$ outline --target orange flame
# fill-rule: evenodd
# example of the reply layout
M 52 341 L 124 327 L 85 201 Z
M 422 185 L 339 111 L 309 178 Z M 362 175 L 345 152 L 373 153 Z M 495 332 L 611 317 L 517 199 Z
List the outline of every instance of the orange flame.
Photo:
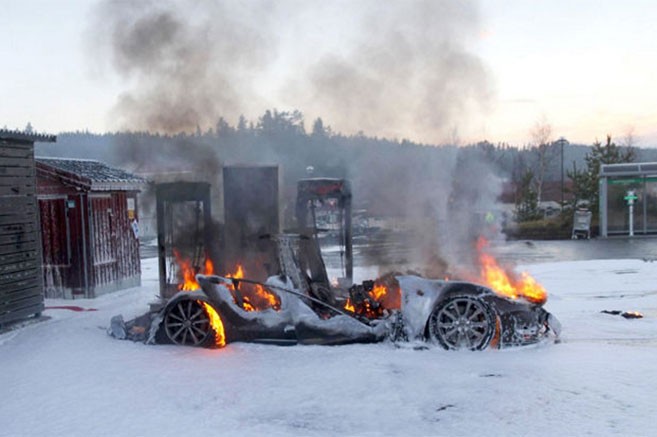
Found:
M 374 300 L 378 302 L 382 300 L 383 298 L 387 293 L 387 289 L 384 285 L 375 284 L 372 291 L 371 290 L 370 294 L 374 299 Z
M 212 261 L 208 258 L 205 259 L 204 265 L 204 269 L 202 272 L 198 272 L 193 266 L 190 260 L 186 259 L 183 259 L 179 252 L 174 249 L 173 253 L 179 268 L 182 277 L 178 287 L 179 290 L 186 291 L 192 291 L 201 288 L 195 278 L 197 272 L 208 275 L 214 273 L 214 267 Z
M 252 312 L 256 311 L 255 307 L 251 304 L 249 299 L 248 296 L 244 296 L 243 299 L 242 307 L 245 311 L 250 312 Z
M 280 303 L 277 297 L 265 290 L 266 289 L 257 283 L 255 286 L 255 292 L 260 298 L 265 300 L 270 307 L 276 310 L 280 310 Z
M 255 287 L 248 285 L 247 294 L 243 296 L 242 303 L 242 308 L 247 311 L 256 311 L 267 308 L 272 308 L 278 312 L 280 309 L 280 301 L 278 297 L 261 286 L 256 284 Z M 192 291 L 197 290 L 201 287 L 196 280 L 195 276 L 199 269 L 194 267 L 191 261 L 182 257 L 178 251 L 174 249 L 173 253 L 177 262 L 181 278 L 177 289 L 184 291 Z M 210 324 L 215 334 L 215 343 L 216 347 L 223 347 L 226 343 L 224 327 L 222 320 L 214 308 L 205 302 L 199 301 L 203 306 L 210 320 Z M 211 260 L 206 257 L 203 270 L 200 273 L 207 275 L 214 275 L 214 266 Z M 235 273 L 225 275 L 229 278 L 242 279 L 245 275 L 243 267 L 238 264 Z M 229 288 L 235 293 L 234 287 L 231 284 Z
M 179 268 L 182 277 L 177 289 L 184 291 L 193 291 L 201 288 L 195 277 L 196 273 L 191 261 L 183 258 L 178 251 L 174 249 L 173 253 Z M 207 303 L 202 301 L 197 301 L 203 306 L 210 321 L 210 324 L 215 334 L 215 347 L 222 347 L 226 345 L 224 326 L 222 321 L 215 309 Z M 202 273 L 208 275 L 214 273 L 214 267 L 212 261 L 207 257 L 204 263 L 204 269 Z
M 205 302 L 200 301 L 202 304 L 210 320 L 210 324 L 215 334 L 215 346 L 220 348 L 226 345 L 225 333 L 223 323 L 221 319 L 215 309 L 210 305 Z
M 209 258 L 206 258 L 205 263 L 205 270 L 204 274 L 207 275 L 214 275 L 214 266 L 212 262 Z
M 178 290 L 189 291 L 198 290 L 200 287 L 196 281 L 196 272 L 190 260 L 184 259 L 176 249 L 173 250 L 173 255 L 176 259 L 176 261 L 180 270 L 180 275 L 182 276 L 178 285 Z M 213 263 L 209 260 L 206 260 L 206 270 L 209 261 L 211 267 Z
M 400 308 L 401 302 L 401 297 L 400 290 L 393 287 L 388 287 L 384 284 L 375 282 L 371 291 L 367 291 L 367 296 L 360 295 L 352 296 L 356 301 L 355 303 L 350 296 L 343 305 L 343 309 L 347 311 L 361 315 L 372 319 L 384 316 L 386 310 Z
M 229 273 L 225 276 L 228 278 L 240 279 L 244 278 L 244 272 L 243 268 L 241 264 L 239 264 L 238 263 L 236 272 L 232 274 L 230 273 Z
M 248 284 L 244 283 L 241 290 L 242 294 L 242 308 L 246 311 L 252 312 L 269 308 L 279 311 L 281 306 L 280 299 L 274 294 L 265 289 L 264 287 L 259 284 Z M 226 275 L 227 278 L 241 279 L 245 277 L 244 269 L 241 264 L 237 264 L 237 269 L 235 273 Z M 235 292 L 234 286 L 230 285 L 229 287 L 231 291 Z
M 547 291 L 532 277 L 527 272 L 522 272 L 519 277 L 504 270 L 497 262 L 493 256 L 484 252 L 484 247 L 489 243 L 482 237 L 480 237 L 477 244 L 477 249 L 479 253 L 479 259 L 481 266 L 480 281 L 491 288 L 497 293 L 505 297 L 516 299 L 523 298 L 531 302 L 538 304 L 544 303 L 547 299 Z

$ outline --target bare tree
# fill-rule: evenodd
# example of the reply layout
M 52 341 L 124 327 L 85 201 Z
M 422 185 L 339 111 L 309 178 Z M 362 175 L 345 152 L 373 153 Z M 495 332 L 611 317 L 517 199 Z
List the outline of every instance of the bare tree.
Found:
M 637 139 L 635 133 L 635 127 L 630 125 L 626 127 L 625 134 L 621 142 L 621 146 L 631 149 L 636 145 Z
M 552 127 L 544 115 L 536 122 L 530 132 L 532 142 L 531 146 L 533 153 L 532 165 L 533 169 L 535 190 L 538 203 L 542 201 L 542 192 L 545 175 L 550 164 L 558 155 L 558 148 L 554 146 L 552 139 Z

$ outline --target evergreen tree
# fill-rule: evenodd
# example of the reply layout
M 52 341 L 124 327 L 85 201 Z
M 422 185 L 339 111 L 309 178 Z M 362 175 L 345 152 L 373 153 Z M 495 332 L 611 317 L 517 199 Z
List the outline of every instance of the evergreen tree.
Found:
M 326 136 L 326 131 L 325 131 L 323 122 L 321 118 L 318 118 L 314 121 L 312 131 L 312 136 L 317 137 L 322 137 Z
M 517 188 L 515 213 L 517 222 L 523 222 L 537 220 L 541 217 L 538 208 L 538 196 L 533 187 L 534 175 L 531 170 L 527 169 L 520 179 L 520 182 Z
M 616 145 L 612 140 L 611 136 L 607 135 L 606 145 L 602 145 L 598 140 L 594 143 L 590 152 L 585 157 L 586 168 L 578 171 L 575 165 L 572 172 L 568 172 L 568 177 L 572 178 L 573 184 L 574 202 L 576 203 L 581 200 L 587 201 L 593 214 L 597 215 L 599 208 L 599 177 L 600 169 L 602 164 L 628 163 L 633 161 L 636 153 L 634 147 L 621 147 Z
M 229 125 L 229 123 L 222 117 L 220 117 L 217 122 L 216 125 L 215 129 L 217 137 L 228 137 L 232 135 L 235 131 L 235 129 Z
M 247 121 L 244 115 L 240 115 L 238 122 L 237 128 L 238 132 L 242 133 L 246 132 L 249 128 Z

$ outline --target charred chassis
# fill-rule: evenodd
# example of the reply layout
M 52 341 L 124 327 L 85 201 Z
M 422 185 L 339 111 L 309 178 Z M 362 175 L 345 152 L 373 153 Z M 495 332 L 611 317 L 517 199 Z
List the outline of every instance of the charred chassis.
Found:
M 209 304 L 218 314 L 223 322 L 225 343 L 238 342 L 253 342 L 283 345 L 304 344 L 332 345 L 377 342 L 387 339 L 394 341 L 427 341 L 451 350 L 465 349 L 480 350 L 490 347 L 504 347 L 532 344 L 549 337 L 558 337 L 560 329 L 558 321 L 540 305 L 521 300 L 512 300 L 498 295 L 489 288 L 468 282 L 433 280 L 415 276 L 397 276 L 401 297 L 401 309 L 385 312 L 378 318 L 368 318 L 343 310 L 340 303 L 344 298 L 343 291 L 312 279 L 312 271 L 324 265 L 310 267 L 306 260 L 322 258 L 308 257 L 299 263 L 300 255 L 319 251 L 315 239 L 308 236 L 286 234 L 277 236 L 282 274 L 261 283 L 244 279 L 233 279 L 212 275 L 197 275 L 201 289 L 194 292 L 181 292 L 174 296 L 159 313 L 154 321 L 153 338 L 154 342 L 211 347 L 216 344 L 216 334 L 210 324 L 210 316 L 202 304 Z M 235 294 L 243 283 L 260 284 L 280 298 L 281 304 L 279 311 L 271 309 L 255 312 L 246 311 L 236 303 Z M 352 297 L 370 283 L 352 286 L 349 291 Z
M 395 278 L 400 296 L 399 308 L 364 315 L 344 310 L 345 300 L 375 309 L 380 304 L 370 297 L 371 280 L 351 286 L 353 271 L 353 255 L 351 243 L 351 194 L 348 182 L 341 179 L 314 178 L 299 181 L 296 209 L 296 216 L 300 229 L 295 232 L 268 237 L 276 244 L 280 274 L 263 283 L 246 279 L 233 279 L 216 276 L 196 275 L 201 289 L 191 292 L 180 292 L 169 299 L 161 310 L 141 320 L 147 319 L 146 336 L 140 338 L 150 342 L 211 347 L 218 344 L 207 305 L 217 313 L 223 325 L 223 343 L 240 342 L 256 342 L 282 345 L 301 344 L 337 345 L 341 344 L 377 342 L 385 340 L 434 343 L 450 350 L 466 349 L 473 350 L 531 344 L 550 337 L 557 338 L 560 332 L 560 323 L 539 304 L 499 296 L 489 288 L 468 282 L 433 280 L 420 277 L 399 275 Z M 317 211 L 325 202 L 330 202 L 337 207 L 340 227 L 338 234 L 345 258 L 344 269 L 346 287 L 334 287 L 329 281 L 319 243 L 321 229 L 317 225 Z M 243 310 L 240 284 L 258 284 L 280 298 L 280 308 L 253 312 Z M 139 319 L 124 325 L 121 318 L 113 331 L 131 338 L 130 330 L 141 323 Z

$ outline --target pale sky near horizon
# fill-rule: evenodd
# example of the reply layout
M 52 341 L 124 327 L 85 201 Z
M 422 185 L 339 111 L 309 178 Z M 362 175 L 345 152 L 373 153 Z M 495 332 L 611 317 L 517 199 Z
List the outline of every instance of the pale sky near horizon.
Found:
M 657 89 L 652 82 L 657 75 L 657 4 L 647 0 L 618 1 L 614 0 L 489 0 L 479 2 L 481 35 L 467 48 L 481 58 L 489 77 L 494 95 L 485 114 L 464 119 L 458 130 L 463 142 L 484 140 L 522 145 L 531 141 L 530 130 L 537 121 L 544 120 L 551 125 L 553 138 L 564 137 L 575 143 L 589 144 L 609 133 L 619 139 L 632 130 L 638 146 L 657 146 Z M 0 127 L 23 129 L 29 121 L 38 131 L 52 133 L 85 129 L 100 132 L 116 129 L 110 114 L 118 96 L 127 86 L 119 77 L 108 72 L 100 73 L 90 60 L 84 42 L 95 0 L 0 0 L 0 51 L 4 64 L 0 72 Z M 253 120 L 267 108 L 263 107 L 259 112 L 245 115 Z M 234 123 L 239 114 L 225 114 L 228 120 Z M 409 132 L 403 135 L 412 140 L 418 138 L 417 133 Z M 272 97 L 270 107 L 277 107 L 277 101 Z

